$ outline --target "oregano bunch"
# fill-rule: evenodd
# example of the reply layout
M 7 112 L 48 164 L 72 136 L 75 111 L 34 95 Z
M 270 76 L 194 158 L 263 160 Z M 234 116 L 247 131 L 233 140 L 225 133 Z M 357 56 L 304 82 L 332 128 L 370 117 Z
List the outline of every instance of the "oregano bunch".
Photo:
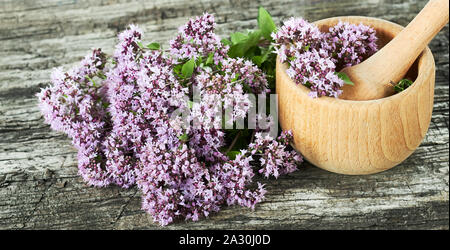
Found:
M 339 72 L 342 68 L 357 64 L 377 51 L 377 39 L 375 30 L 368 26 L 362 24 L 356 25 L 344 22 L 340 22 L 336 25 L 330 28 L 328 32 L 321 32 L 318 27 L 302 18 L 290 18 L 285 21 L 282 26 L 277 28 L 271 16 L 264 8 L 260 7 L 258 13 L 258 29 L 244 33 L 238 32 L 230 34 L 230 40 L 224 39 L 223 43 L 231 46 L 228 55 L 232 57 L 244 57 L 254 62 L 267 75 L 270 87 L 273 91 L 275 87 L 275 75 L 276 55 L 283 62 L 288 63 L 289 67 L 287 73 L 297 84 L 301 84 L 311 89 L 310 97 L 328 96 L 337 97 L 342 93 L 341 87 L 345 84 L 354 84 L 345 73 Z
M 281 62 L 289 64 L 287 74 L 298 84 L 305 85 L 311 89 L 309 95 L 312 97 L 329 96 L 338 98 L 342 91 L 341 89 L 344 84 L 353 84 L 345 73 L 339 72 L 342 68 L 354 65 L 359 63 L 365 58 L 371 55 L 377 51 L 375 30 L 368 26 L 362 24 L 356 25 L 344 22 L 340 22 L 336 25 L 330 28 L 328 32 L 321 32 L 316 25 L 312 24 L 301 18 L 295 18 L 293 17 L 284 22 L 284 24 L 277 32 L 272 34 L 275 41 L 275 47 Z
M 278 177 L 296 170 L 303 157 L 291 148 L 292 134 L 288 131 L 281 132 L 279 136 L 271 136 L 268 132 L 271 126 L 278 126 L 270 115 L 264 114 L 251 118 L 247 113 L 254 105 L 250 95 L 265 94 L 270 92 L 266 74 L 251 61 L 239 56 L 229 56 L 233 47 L 223 43 L 214 32 L 216 24 L 212 15 L 207 13 L 192 19 L 179 29 L 177 36 L 169 42 L 170 48 L 166 52 L 159 43 L 143 44 L 143 31 L 133 24 L 119 34 L 114 54 L 109 57 L 98 48 L 84 58 L 79 65 L 66 72 L 59 68 L 52 73 L 52 83 L 38 94 L 40 108 L 45 120 L 53 129 L 66 133 L 78 151 L 78 171 L 87 184 L 102 187 L 112 184 L 127 188 L 137 185 L 142 193 L 142 208 L 153 216 L 155 221 L 164 226 L 178 219 L 198 220 L 220 210 L 222 206 L 235 204 L 252 208 L 264 199 L 264 184 L 254 182 L 255 175 Z M 241 120 L 248 121 L 252 119 L 257 120 L 259 124 L 255 128 L 233 129 L 223 125 Z M 231 111 L 224 116 L 220 115 L 223 108 Z M 263 127 L 259 126 L 260 121 L 270 125 Z M 264 30 L 263 35 L 267 37 L 269 33 Z

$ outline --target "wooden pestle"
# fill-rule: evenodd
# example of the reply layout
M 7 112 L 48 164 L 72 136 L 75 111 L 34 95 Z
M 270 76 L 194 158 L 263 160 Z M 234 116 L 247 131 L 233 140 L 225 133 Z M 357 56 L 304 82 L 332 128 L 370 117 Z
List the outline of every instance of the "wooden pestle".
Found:
M 383 98 L 394 94 L 394 89 L 391 82 L 396 83 L 403 78 L 416 59 L 436 34 L 445 26 L 449 19 L 449 0 L 430 0 L 418 15 L 392 40 L 376 53 L 361 63 L 350 67 L 345 68 L 341 71 L 346 73 L 354 83 L 354 85 L 344 85 L 342 94 L 339 99 L 354 100 L 370 100 Z

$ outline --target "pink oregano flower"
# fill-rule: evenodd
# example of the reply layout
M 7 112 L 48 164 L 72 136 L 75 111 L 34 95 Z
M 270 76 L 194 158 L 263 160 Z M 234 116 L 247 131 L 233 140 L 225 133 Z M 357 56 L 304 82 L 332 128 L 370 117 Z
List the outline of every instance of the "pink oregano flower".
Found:
M 229 48 L 221 43 L 214 31 L 215 23 L 213 15 L 205 14 L 191 20 L 179 29 L 179 33 L 170 43 L 169 54 L 159 50 L 144 49 L 142 45 L 143 33 L 137 26 L 131 25 L 117 37 L 119 41 L 112 57 L 108 58 L 99 48 L 90 54 L 77 66 L 65 73 L 59 68 L 52 73 L 52 84 L 38 93 L 40 109 L 46 121 L 53 129 L 67 133 L 78 152 L 78 172 L 88 184 L 101 187 L 113 184 L 126 188 L 136 185 L 142 192 L 142 208 L 152 216 L 155 221 L 164 226 L 178 219 L 197 220 L 219 210 L 222 206 L 236 204 L 251 208 L 263 200 L 266 192 L 262 183 L 252 186 L 254 176 L 259 173 L 266 177 L 272 176 L 276 177 L 294 171 L 303 158 L 289 146 L 293 135 L 284 131 L 279 138 L 265 137 L 263 129 L 255 129 L 254 141 L 232 159 L 222 149 L 226 146 L 225 129 L 220 126 L 222 121 L 214 115 L 217 111 L 217 102 L 233 109 L 230 120 L 249 119 L 247 113 L 252 104 L 248 94 L 261 94 L 269 92 L 267 81 L 263 72 L 249 61 L 241 58 L 228 58 L 227 53 Z M 195 65 L 190 77 L 182 77 L 175 70 L 192 58 L 212 59 L 207 66 Z M 180 109 L 187 115 L 186 120 L 197 125 L 184 128 L 180 116 L 174 116 Z M 200 93 L 201 100 L 190 101 L 189 96 L 194 89 Z
M 277 32 L 272 34 L 272 38 L 274 39 L 275 51 L 278 55 L 281 62 L 288 63 L 289 67 L 286 73 L 298 84 L 305 85 L 311 89 L 309 95 L 313 97 L 328 96 L 337 98 L 342 92 L 341 88 L 345 83 L 335 73 L 343 68 L 357 64 L 377 51 L 377 47 L 376 43 L 377 39 L 375 30 L 362 24 L 357 25 L 341 22 L 329 29 L 329 32 L 323 33 L 314 25 L 301 18 L 289 18 Z

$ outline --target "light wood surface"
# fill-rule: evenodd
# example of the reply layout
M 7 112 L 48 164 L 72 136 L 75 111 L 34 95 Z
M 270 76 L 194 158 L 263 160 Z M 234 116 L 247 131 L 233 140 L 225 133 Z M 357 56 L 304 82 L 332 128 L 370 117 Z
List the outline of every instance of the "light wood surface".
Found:
M 292 16 L 301 16 L 311 21 L 337 16 L 359 15 L 377 17 L 406 26 L 428 1 L 368 0 L 313 0 L 236 1 L 232 0 L 110 0 L 106 1 L 90 0 L 0 0 L 0 229 L 238 229 L 449 229 L 449 55 L 449 30 L 447 25 L 430 44 L 436 63 L 436 84 L 433 116 L 426 137 L 413 154 L 395 168 L 373 175 L 352 176 L 335 174 L 313 166 L 305 161 L 295 173 L 274 179 L 257 181 L 267 182 L 266 200 L 256 206 L 255 211 L 237 206 L 228 207 L 197 222 L 178 222 L 163 228 L 152 222 L 151 216 L 141 210 L 141 193 L 137 188 L 123 189 L 116 187 L 99 188 L 87 187 L 77 172 L 77 153 L 66 136 L 51 130 L 40 115 L 35 95 L 40 88 L 48 85 L 51 68 L 61 66 L 66 69 L 78 62 L 93 47 L 101 47 L 111 54 L 117 41 L 116 35 L 130 23 L 138 24 L 144 31 L 145 42 L 158 41 L 167 49 L 167 41 L 176 34 L 176 29 L 190 17 L 207 12 L 214 13 L 218 24 L 217 29 L 220 36 L 257 27 L 256 19 L 259 5 L 264 6 L 273 16 L 277 25 Z
M 398 94 L 377 100 L 361 101 L 344 100 L 328 97 L 312 98 L 308 96 L 309 89 L 292 81 L 286 73 L 287 64 L 277 63 L 276 78 L 278 99 L 279 103 L 279 119 L 283 130 L 293 130 L 295 147 L 301 152 L 308 161 L 321 168 L 338 173 L 355 175 L 375 173 L 386 170 L 400 163 L 413 153 L 425 136 L 429 126 L 433 107 L 434 93 L 435 69 L 434 59 L 430 49 L 426 48 L 410 72 L 411 75 L 417 75 L 413 85 Z M 340 20 L 356 24 L 361 23 L 372 26 L 376 30 L 379 37 L 381 46 L 402 30 L 401 26 L 380 19 L 361 17 L 339 17 L 322 20 L 315 23 L 323 30 L 334 25 Z
M 342 95 L 338 98 L 349 100 L 371 100 L 383 98 L 394 94 L 392 83 L 396 83 L 400 80 L 405 77 L 407 71 L 434 36 L 448 23 L 449 17 L 449 0 L 430 0 L 424 8 L 395 38 L 380 50 L 362 63 L 343 69 L 342 72 L 346 73 L 355 84 L 353 85 L 344 85 Z

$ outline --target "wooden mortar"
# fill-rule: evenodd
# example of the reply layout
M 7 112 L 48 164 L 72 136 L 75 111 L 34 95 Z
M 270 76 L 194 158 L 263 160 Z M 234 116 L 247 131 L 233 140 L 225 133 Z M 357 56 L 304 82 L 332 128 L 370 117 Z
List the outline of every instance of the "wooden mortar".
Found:
M 431 119 L 434 99 L 435 68 L 434 59 L 430 49 L 427 46 L 407 73 L 407 78 L 415 80 L 413 84 L 405 90 L 397 94 L 381 99 L 362 101 L 345 100 L 328 97 L 312 98 L 307 95 L 311 91 L 303 85 L 298 85 L 286 74 L 287 64 L 281 64 L 277 58 L 276 73 L 276 91 L 278 95 L 279 115 L 279 120 L 283 130 L 292 130 L 294 137 L 294 146 L 308 161 L 316 166 L 329 171 L 344 174 L 356 175 L 377 173 L 391 168 L 400 163 L 413 153 L 425 136 Z M 404 28 L 400 25 L 380 19 L 374 18 L 354 16 L 337 17 L 320 20 L 314 23 L 324 32 L 341 21 L 357 24 L 361 23 L 373 27 L 377 33 L 379 49 L 386 44 Z

